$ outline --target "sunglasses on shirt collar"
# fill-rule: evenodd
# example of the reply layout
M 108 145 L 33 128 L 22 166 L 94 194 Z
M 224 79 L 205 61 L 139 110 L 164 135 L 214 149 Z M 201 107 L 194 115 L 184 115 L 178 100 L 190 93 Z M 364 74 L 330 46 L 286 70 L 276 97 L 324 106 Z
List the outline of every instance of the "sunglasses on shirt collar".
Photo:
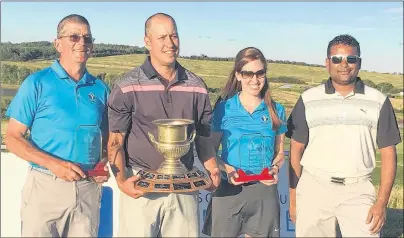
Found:
M 95 40 L 95 38 L 94 38 L 90 35 L 85 35 L 71 34 L 73 35 L 60 36 L 59 38 L 69 37 L 69 40 L 72 42 L 76 43 L 80 41 L 82 37 L 84 39 L 84 43 L 88 44 L 92 44 Z
M 327 58 L 331 59 L 332 63 L 335 64 L 339 64 L 345 59 L 348 64 L 356 64 L 360 59 L 360 57 L 356 55 L 344 55 L 336 54 L 338 55 L 333 55 Z

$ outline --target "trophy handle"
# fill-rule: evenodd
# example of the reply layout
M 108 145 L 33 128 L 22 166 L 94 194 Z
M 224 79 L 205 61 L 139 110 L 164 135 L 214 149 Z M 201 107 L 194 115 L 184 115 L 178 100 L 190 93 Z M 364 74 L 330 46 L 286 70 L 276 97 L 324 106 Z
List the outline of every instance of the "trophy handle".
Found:
M 190 144 L 193 142 L 196 136 L 196 132 L 197 131 L 193 130 L 190 138 L 189 141 Z
M 148 131 L 148 135 L 150 139 L 153 144 L 158 145 L 159 144 L 155 139 L 154 135 L 149 132 Z

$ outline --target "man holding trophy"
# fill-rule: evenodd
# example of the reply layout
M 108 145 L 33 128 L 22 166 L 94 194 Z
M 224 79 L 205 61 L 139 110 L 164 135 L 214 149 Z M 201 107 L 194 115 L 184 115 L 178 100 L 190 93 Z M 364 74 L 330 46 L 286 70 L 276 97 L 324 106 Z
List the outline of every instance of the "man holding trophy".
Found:
M 101 192 L 101 183 L 108 179 L 108 168 L 98 162 L 107 156 L 102 149 L 102 141 L 106 142 L 108 134 L 107 111 L 106 107 L 109 89 L 103 82 L 87 72 L 86 64 L 93 47 L 93 40 L 88 21 L 82 16 L 73 14 L 62 19 L 59 23 L 57 29 L 57 38 L 53 43 L 60 56 L 52 65 L 27 77 L 23 82 L 8 109 L 7 114 L 10 118 L 6 134 L 6 145 L 8 150 L 23 159 L 30 162 L 29 172 L 22 193 L 21 211 L 22 237 L 96 237 L 98 232 Z M 29 129 L 30 133 L 28 140 L 25 135 Z
M 172 17 L 163 13 L 156 13 L 145 21 L 145 44 L 150 54 L 142 65 L 130 71 L 121 79 L 117 81 L 108 101 L 108 112 L 110 131 L 108 146 L 108 158 L 119 188 L 122 192 L 120 200 L 119 236 L 142 237 L 170 236 L 183 237 L 199 237 L 198 189 L 214 190 L 218 186 L 220 179 L 214 150 L 209 141 L 211 117 L 211 108 L 206 85 L 201 78 L 184 68 L 176 60 L 179 54 L 179 38 L 176 23 Z M 195 144 L 199 159 L 207 171 L 208 175 L 194 167 L 192 144 Z

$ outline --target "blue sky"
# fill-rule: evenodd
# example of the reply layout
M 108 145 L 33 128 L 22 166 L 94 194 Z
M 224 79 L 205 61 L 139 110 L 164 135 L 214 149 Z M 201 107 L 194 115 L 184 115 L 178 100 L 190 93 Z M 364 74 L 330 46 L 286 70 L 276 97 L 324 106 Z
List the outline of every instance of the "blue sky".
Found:
M 337 35 L 347 33 L 352 35 L 360 42 L 363 60 L 362 69 L 381 72 L 403 72 L 403 3 L 397 2 L 367 2 L 331 2 L 327 3 L 305 2 L 298 3 L 292 2 L 255 2 L 251 3 L 233 2 L 170 2 L 121 2 L 117 3 L 107 2 L 52 2 L 1 2 L 1 42 L 51 41 L 55 38 L 57 23 L 65 16 L 72 13 L 81 14 L 89 20 L 96 43 L 110 43 L 143 46 L 144 22 L 151 14 L 162 12 L 172 15 L 176 20 L 181 42 L 181 55 L 196 55 L 205 54 L 209 56 L 234 57 L 238 51 L 247 46 L 254 46 L 260 48 L 268 59 L 299 61 L 318 64 L 324 64 L 328 42 Z

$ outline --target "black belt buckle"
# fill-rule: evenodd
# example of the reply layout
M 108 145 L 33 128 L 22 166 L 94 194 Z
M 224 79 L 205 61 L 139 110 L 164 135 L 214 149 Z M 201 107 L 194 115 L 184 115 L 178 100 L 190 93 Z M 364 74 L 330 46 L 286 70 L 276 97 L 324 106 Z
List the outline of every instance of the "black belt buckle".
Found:
M 345 185 L 345 178 L 333 177 L 331 177 L 331 182 L 341 184 L 341 185 Z

